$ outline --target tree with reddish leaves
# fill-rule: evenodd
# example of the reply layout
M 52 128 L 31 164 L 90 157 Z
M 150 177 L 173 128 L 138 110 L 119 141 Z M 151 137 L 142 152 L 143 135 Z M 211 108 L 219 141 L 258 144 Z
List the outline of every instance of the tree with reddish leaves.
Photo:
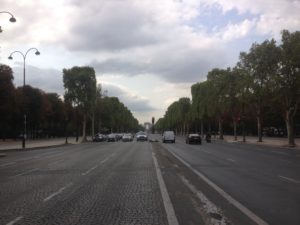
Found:
M 13 82 L 14 77 L 13 76 L 13 72 L 12 70 L 9 66 L 1 64 L 3 65 L 0 65 L 0 103 L 1 101 L 0 108 L 0 137 L 4 140 L 9 136 L 10 136 L 13 131 L 11 128 L 11 124 L 13 119 L 14 105 L 14 94 L 15 88 Z

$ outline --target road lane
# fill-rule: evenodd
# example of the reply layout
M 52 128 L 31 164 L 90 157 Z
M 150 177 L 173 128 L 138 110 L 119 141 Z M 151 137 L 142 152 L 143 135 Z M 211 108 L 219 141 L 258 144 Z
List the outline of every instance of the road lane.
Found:
M 254 145 L 251 146 L 252 150 L 248 146 L 224 143 L 196 145 L 185 145 L 181 139 L 175 144 L 161 144 L 161 145 L 182 158 L 194 168 L 202 173 L 228 193 L 271 224 L 297 224 L 300 220 L 300 214 L 298 213 L 300 209 L 300 186 L 295 182 L 288 182 L 278 178 L 279 175 L 297 180 L 299 179 L 300 167 L 298 161 L 289 156 L 285 156 L 281 154 L 267 153 L 270 149 L 260 150 L 256 150 Z M 232 158 L 235 162 L 228 160 Z
M 23 174 L 14 179 L 7 179 L 0 183 L 1 194 L 10 185 L 27 186 L 7 194 L 0 195 L 0 205 L 1 209 L 0 216 L 0 224 L 6 224 L 12 221 L 16 224 L 111 224 L 154 224 L 165 225 L 167 221 L 152 159 L 152 153 L 148 143 L 118 143 L 94 143 L 78 146 L 81 150 L 71 151 L 66 149 L 64 154 L 50 158 L 39 158 L 31 159 L 33 165 L 21 163 L 22 169 L 29 169 L 38 165 L 40 170 L 27 174 Z M 33 184 L 28 189 L 26 182 Z M 69 159 L 65 161 L 61 159 L 65 157 Z M 22 218 L 16 222 L 14 218 Z
M 79 146 L 70 146 L 61 150 L 60 154 L 55 157 L 48 158 L 48 156 L 32 159 L 28 162 L 21 163 L 12 167 L 1 170 L 0 197 L 1 210 L 0 215 L 0 225 L 2 219 L 8 218 L 12 216 L 12 214 L 24 214 L 34 206 L 35 207 L 39 205 L 40 201 L 63 186 L 80 176 L 82 172 L 87 170 L 92 164 L 104 159 L 108 155 L 112 153 L 110 151 L 111 145 L 100 149 L 98 145 L 83 145 Z M 60 160 L 60 163 L 54 164 L 52 163 L 57 161 Z M 22 174 L 18 172 L 23 171 Z M 9 169 L 13 171 L 8 171 Z

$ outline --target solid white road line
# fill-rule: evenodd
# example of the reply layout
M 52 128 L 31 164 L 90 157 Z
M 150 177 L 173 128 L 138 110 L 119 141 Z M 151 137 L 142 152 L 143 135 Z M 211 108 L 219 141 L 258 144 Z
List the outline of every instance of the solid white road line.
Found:
M 278 176 L 278 177 L 286 181 L 292 182 L 293 183 L 300 184 L 300 181 L 287 177 L 279 175 Z
M 32 172 L 35 171 L 39 170 L 37 169 L 39 168 L 35 168 L 30 170 L 29 170 L 19 174 L 15 175 L 15 177 L 21 176 Z
M 158 164 L 155 154 L 152 149 L 152 157 L 154 162 L 154 163 L 158 181 L 162 197 L 164 205 L 165 210 L 167 215 L 168 224 L 171 225 L 177 225 L 179 224 L 175 213 L 174 208 L 171 201 L 165 184 L 159 167 Z M 152 148 L 152 146 L 150 147 Z
M 24 217 L 22 216 L 20 216 L 18 217 L 6 224 L 7 225 L 12 225 L 19 221 Z
M 247 208 L 239 202 L 232 197 L 218 186 L 215 184 L 204 175 L 200 172 L 195 169 L 188 163 L 176 154 L 171 151 L 167 149 L 170 153 L 185 165 L 189 168 L 198 176 L 204 181 L 218 193 L 224 198 L 237 208 L 243 213 L 247 216 L 254 222 L 259 225 L 268 225 L 268 223 L 255 214 L 249 209 Z
M 44 199 L 43 201 L 46 202 L 48 201 L 57 195 L 61 193 L 66 189 L 72 185 L 74 183 L 70 183 L 65 186 L 61 188 L 56 192 L 55 192 Z

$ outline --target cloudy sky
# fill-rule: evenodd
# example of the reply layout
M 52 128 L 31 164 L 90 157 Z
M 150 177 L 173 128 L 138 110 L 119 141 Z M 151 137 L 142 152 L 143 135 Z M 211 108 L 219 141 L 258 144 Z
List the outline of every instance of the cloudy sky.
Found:
M 48 92 L 57 92 L 63 96 L 62 69 L 77 66 L 91 66 L 95 68 L 98 81 L 102 86 L 108 96 L 117 96 L 133 113 L 136 118 L 142 123 L 151 120 L 152 115 L 156 118 L 162 117 L 169 104 L 181 97 L 190 97 L 190 87 L 193 83 L 204 80 L 208 71 L 215 67 L 222 68 L 236 65 L 240 51 L 248 51 L 252 43 L 256 42 L 260 43 L 266 39 L 274 38 L 280 42 L 280 30 L 285 29 L 292 31 L 300 30 L 300 0 L 117 0 L 1 0 L 0 11 L 9 11 L 17 18 L 17 23 L 9 23 L 9 15 L 0 13 L 0 25 L 3 31 L 0 35 L 0 62 L 9 65 L 14 69 L 15 85 L 22 85 L 22 56 L 15 54 L 13 60 L 6 59 L 12 51 L 18 50 L 23 52 L 32 47 L 37 47 L 42 54 L 39 56 L 34 55 L 34 51 L 29 53 L 26 60 L 26 83 L 39 88 Z

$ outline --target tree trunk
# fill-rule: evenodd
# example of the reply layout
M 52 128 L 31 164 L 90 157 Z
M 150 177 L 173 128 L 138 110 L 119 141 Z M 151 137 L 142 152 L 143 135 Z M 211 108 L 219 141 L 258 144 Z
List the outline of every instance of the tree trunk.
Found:
M 92 118 L 92 137 L 96 136 L 95 135 L 95 113 L 93 113 Z
M 223 131 L 222 122 L 221 118 L 219 118 L 219 139 L 223 140 L 224 139 L 223 135 Z
M 289 110 L 287 110 L 286 113 L 286 123 L 288 138 L 288 144 L 290 147 L 294 147 L 296 146 L 295 142 L 294 133 L 294 117 L 291 111 Z
M 87 142 L 86 133 L 86 115 L 84 115 L 83 118 L 83 135 L 82 142 Z
M 204 138 L 204 127 L 203 120 L 201 120 L 201 137 Z
M 78 116 L 76 119 L 76 142 L 78 142 L 79 138 L 79 125 Z
M 236 119 L 233 119 L 233 123 L 234 133 L 234 140 L 237 141 L 237 123 Z
M 242 125 L 242 130 L 243 142 L 246 142 L 246 135 L 245 126 L 245 122 L 243 118 Z
M 258 138 L 258 142 L 262 142 L 262 130 L 261 117 L 259 114 L 257 117 L 257 126 Z

